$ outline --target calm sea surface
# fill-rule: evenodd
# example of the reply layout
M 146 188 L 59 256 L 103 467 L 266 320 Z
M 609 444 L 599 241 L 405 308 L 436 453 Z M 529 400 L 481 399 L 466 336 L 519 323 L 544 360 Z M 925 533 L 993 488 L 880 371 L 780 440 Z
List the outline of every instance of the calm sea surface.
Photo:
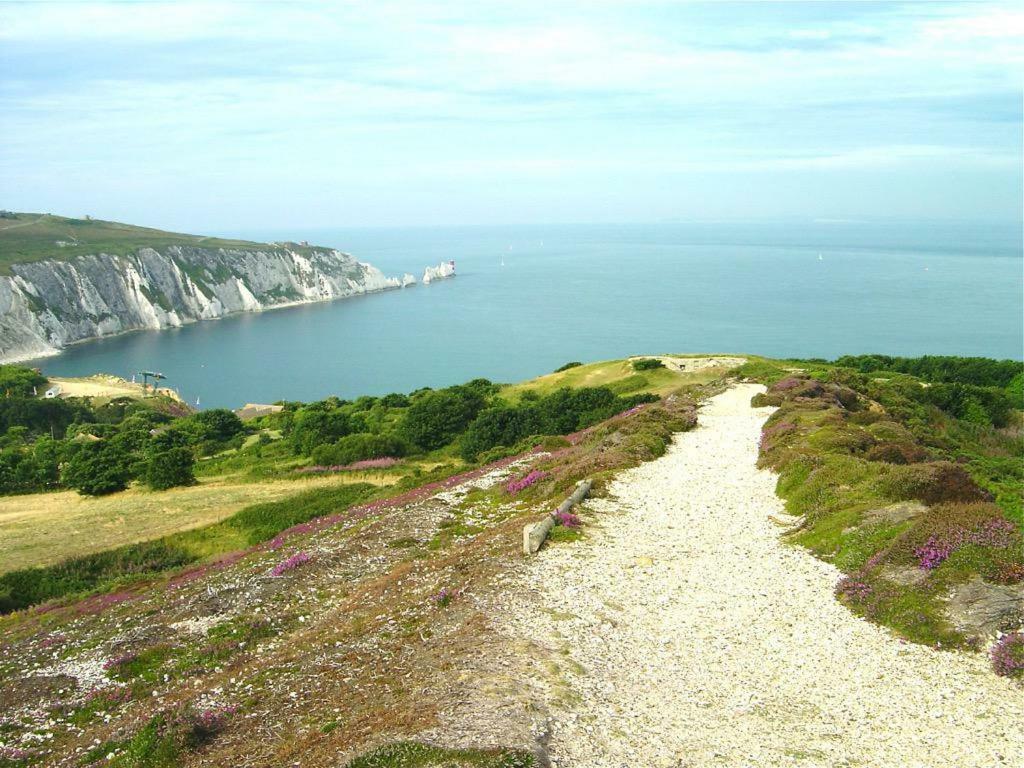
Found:
M 288 399 L 311 400 L 334 394 L 345 397 L 447 385 L 479 376 L 509 382 L 545 373 L 570 360 L 586 361 L 657 352 L 748 352 L 771 356 L 832 357 L 847 353 L 956 354 L 1021 359 L 1024 269 L 1019 226 L 860 224 L 851 221 L 767 225 L 699 224 L 431 228 L 218 232 L 260 240 L 300 239 L 345 250 L 393 275 L 410 272 L 420 279 L 424 266 L 455 258 L 459 275 L 453 280 L 346 300 L 197 323 L 180 329 L 138 333 L 82 344 L 36 363 L 52 375 L 84 375 L 102 371 L 129 377 L 138 370 L 161 370 L 185 398 L 209 408 Z

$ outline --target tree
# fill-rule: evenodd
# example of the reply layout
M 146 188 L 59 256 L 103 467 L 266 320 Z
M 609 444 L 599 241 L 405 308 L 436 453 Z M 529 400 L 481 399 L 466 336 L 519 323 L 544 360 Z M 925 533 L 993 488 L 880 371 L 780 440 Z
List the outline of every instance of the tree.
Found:
M 244 425 L 236 414 L 226 409 L 212 409 L 194 414 L 183 420 L 182 427 L 196 435 L 197 439 L 205 441 L 210 440 L 219 442 L 229 440 L 244 430 Z
M 967 397 L 964 401 L 962 405 L 960 418 L 967 422 L 983 426 L 990 426 L 992 423 L 986 410 L 978 400 L 973 397 Z
M 40 392 L 47 382 L 46 378 L 33 369 L 21 366 L 9 365 L 0 365 L 0 397 L 9 397 L 16 396 L 27 397 Z
M 446 389 L 423 393 L 414 399 L 407 411 L 403 427 L 405 433 L 409 440 L 419 447 L 429 450 L 438 448 L 448 444 L 463 431 L 485 405 L 485 399 L 476 388 L 452 387 Z
M 62 470 L 62 480 L 67 486 L 75 488 L 82 494 L 95 496 L 104 495 L 124 490 L 131 478 L 130 458 L 118 444 L 104 440 L 79 444 L 69 457 Z
M 162 490 L 178 486 L 186 486 L 195 484 L 194 467 L 195 460 L 192 451 L 184 447 L 173 447 L 160 451 L 153 451 L 149 457 L 144 474 L 146 485 L 155 490 Z
M 310 455 L 317 446 L 333 443 L 351 432 L 351 419 L 343 412 L 339 410 L 326 411 L 322 410 L 304 410 L 297 413 L 292 423 L 290 438 L 295 451 L 302 455 Z

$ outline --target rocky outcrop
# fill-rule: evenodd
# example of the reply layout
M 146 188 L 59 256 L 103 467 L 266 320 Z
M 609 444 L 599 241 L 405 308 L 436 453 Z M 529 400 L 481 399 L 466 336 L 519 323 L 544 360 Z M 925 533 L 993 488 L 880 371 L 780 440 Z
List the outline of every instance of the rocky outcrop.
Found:
M 256 246 L 246 249 L 170 246 L 160 249 L 140 248 L 127 255 L 96 254 L 65 261 L 51 260 L 12 265 L 10 275 L 0 277 L 0 361 L 8 362 L 53 354 L 73 342 L 135 330 L 174 327 L 201 320 L 301 303 L 325 301 L 402 286 L 402 280 L 386 277 L 378 269 L 336 250 L 287 245 Z
M 455 276 L 455 263 L 452 259 L 451 261 L 442 262 L 435 267 L 427 267 L 424 272 L 423 279 L 423 284 L 428 284 L 433 281 L 450 278 Z

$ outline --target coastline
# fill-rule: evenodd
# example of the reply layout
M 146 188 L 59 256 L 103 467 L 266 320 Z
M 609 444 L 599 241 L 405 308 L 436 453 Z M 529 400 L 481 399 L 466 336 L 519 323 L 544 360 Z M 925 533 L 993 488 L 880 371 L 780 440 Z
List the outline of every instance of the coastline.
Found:
M 11 356 L 0 354 L 0 364 L 13 364 L 40 361 L 59 356 L 67 349 L 96 341 L 110 339 L 142 332 L 161 332 L 196 324 L 217 321 L 249 314 L 261 314 L 265 312 L 296 307 L 331 303 L 348 299 L 396 290 L 403 290 L 416 284 L 412 283 L 407 285 L 392 285 L 351 293 L 347 295 L 319 299 L 286 301 L 256 308 L 241 309 L 215 317 L 200 318 L 190 318 L 177 325 L 152 328 L 146 327 L 129 329 L 107 334 L 78 339 L 58 348 L 51 347 L 46 353 L 28 355 L 17 353 Z

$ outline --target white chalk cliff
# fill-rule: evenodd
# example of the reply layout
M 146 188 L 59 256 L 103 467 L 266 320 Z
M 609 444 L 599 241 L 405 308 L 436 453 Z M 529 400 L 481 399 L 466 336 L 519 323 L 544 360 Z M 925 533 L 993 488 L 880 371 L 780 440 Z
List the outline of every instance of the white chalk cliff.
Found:
M 285 244 L 236 248 L 208 248 L 172 245 L 158 250 L 142 247 L 127 255 L 94 254 L 66 260 L 48 260 L 11 265 L 10 275 L 0 276 L 0 363 L 54 354 L 69 343 L 133 330 L 166 328 L 241 312 L 251 312 L 293 304 L 324 301 L 400 287 L 409 281 L 386 277 L 381 271 L 340 251 Z

